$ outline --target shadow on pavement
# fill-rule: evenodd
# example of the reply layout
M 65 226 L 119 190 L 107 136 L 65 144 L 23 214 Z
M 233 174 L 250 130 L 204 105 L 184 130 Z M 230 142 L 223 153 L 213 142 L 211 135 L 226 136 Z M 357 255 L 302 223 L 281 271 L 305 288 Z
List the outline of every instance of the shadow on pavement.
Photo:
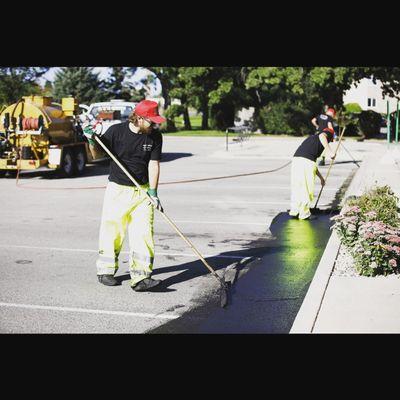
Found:
M 193 156 L 193 154 L 191 153 L 163 153 L 162 156 L 161 162 L 166 162 L 173 161 L 180 158 L 189 157 Z

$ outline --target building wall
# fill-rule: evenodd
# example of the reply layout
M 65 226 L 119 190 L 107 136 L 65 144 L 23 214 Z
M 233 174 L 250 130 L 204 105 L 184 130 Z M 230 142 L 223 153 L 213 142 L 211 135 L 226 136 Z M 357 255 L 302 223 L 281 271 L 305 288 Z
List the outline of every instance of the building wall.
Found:
M 353 103 L 358 103 L 363 110 L 372 110 L 379 113 L 386 114 L 387 112 L 387 101 L 389 101 L 389 108 L 390 112 L 396 111 L 398 99 L 386 96 L 382 98 L 381 82 L 377 80 L 375 85 L 371 79 L 364 78 L 357 85 L 353 84 L 351 88 L 344 94 L 343 99 L 344 104 Z

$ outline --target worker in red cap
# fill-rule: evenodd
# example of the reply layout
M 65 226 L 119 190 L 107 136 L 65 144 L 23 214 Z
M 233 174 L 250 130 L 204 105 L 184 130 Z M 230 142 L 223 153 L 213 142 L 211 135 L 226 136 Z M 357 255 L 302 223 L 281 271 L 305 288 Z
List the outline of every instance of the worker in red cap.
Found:
M 336 113 L 334 109 L 332 108 L 327 108 L 326 112 L 320 114 L 312 119 L 311 122 L 314 126 L 316 129 L 316 134 L 320 134 L 325 128 L 328 128 L 334 130 L 334 128 L 333 124 Z M 325 165 L 325 155 L 323 154 L 321 155 L 321 159 L 318 164 L 318 165 L 322 166 Z
M 333 160 L 336 156 L 328 144 L 333 141 L 334 135 L 334 130 L 326 127 L 322 132 L 317 135 L 313 135 L 308 137 L 303 141 L 294 154 L 292 161 L 291 172 L 291 207 L 289 213 L 290 216 L 303 220 L 308 219 L 314 219 L 315 217 L 311 215 L 310 207 L 314 197 L 314 192 L 315 176 L 317 175 L 320 179 L 322 186 L 326 185 L 324 179 L 317 167 L 316 161 L 323 151 L 327 152 L 329 157 Z
M 137 104 L 128 121 L 113 125 L 100 137 L 102 141 L 127 169 L 141 186 L 141 191 L 132 183 L 115 162 L 111 160 L 109 180 L 106 188 L 103 206 L 99 238 L 99 252 L 97 262 L 97 274 L 99 282 L 108 286 L 115 286 L 120 284 L 114 276 L 118 269 L 118 259 L 127 231 L 129 238 L 129 258 L 130 284 L 134 291 L 149 291 L 162 282 L 151 278 L 154 260 L 154 244 L 153 233 L 154 207 L 162 211 L 162 207 L 157 192 L 160 170 L 160 163 L 162 152 L 162 135 L 156 127 L 167 120 L 158 114 L 158 103 L 148 100 L 143 100 Z M 94 159 L 104 157 L 105 153 L 93 139 L 93 126 L 87 126 L 83 130 L 89 142 L 89 147 Z M 151 196 L 152 204 L 146 196 L 146 191 Z

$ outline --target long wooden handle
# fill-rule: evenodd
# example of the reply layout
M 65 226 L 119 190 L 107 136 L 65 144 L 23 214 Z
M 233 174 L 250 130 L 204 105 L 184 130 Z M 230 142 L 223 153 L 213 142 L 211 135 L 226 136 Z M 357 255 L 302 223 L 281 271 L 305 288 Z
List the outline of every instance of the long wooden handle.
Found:
M 334 159 L 331 159 L 330 165 L 325 178 L 325 184 L 324 186 L 321 187 L 314 209 L 316 208 L 318 203 L 324 187 L 328 178 L 330 173 L 330 171 L 333 165 Z M 346 128 L 346 125 L 343 129 L 341 134 L 339 138 L 339 141 L 334 154 L 334 158 L 335 158 L 342 140 L 343 135 Z
M 183 234 L 172 220 L 166 215 L 164 211 L 159 210 L 162 215 L 167 222 L 171 225 L 178 234 L 191 248 L 209 270 L 212 274 L 213 273 L 219 280 L 220 278 L 213 268 L 209 265 L 203 257 L 191 242 Z M 145 193 L 146 197 L 153 203 L 153 201 L 148 193 L 142 189 L 138 183 L 135 179 L 129 172 L 102 142 L 97 134 L 93 134 L 96 141 L 112 159 L 122 170 L 140 191 Z

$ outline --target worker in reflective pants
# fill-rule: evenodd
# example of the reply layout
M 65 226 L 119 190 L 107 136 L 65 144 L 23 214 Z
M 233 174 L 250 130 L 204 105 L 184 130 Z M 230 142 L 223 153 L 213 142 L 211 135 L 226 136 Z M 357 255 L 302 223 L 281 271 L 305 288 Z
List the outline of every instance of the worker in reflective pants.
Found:
M 310 211 L 310 207 L 314 197 L 314 187 L 316 174 L 320 178 L 322 186 L 326 185 L 324 179 L 317 167 L 316 161 L 321 154 L 325 150 L 333 161 L 335 155 L 328 143 L 333 141 L 334 133 L 333 129 L 325 128 L 321 134 L 307 137 L 302 143 L 296 151 L 292 159 L 291 176 L 291 207 L 289 213 L 290 216 L 304 220 L 307 219 L 314 219 Z
M 129 263 L 131 279 L 130 284 L 135 291 L 147 291 L 159 285 L 161 281 L 151 278 L 154 260 L 154 242 L 153 237 L 154 207 L 162 211 L 162 207 L 157 192 L 160 169 L 160 162 L 162 151 L 162 135 L 154 126 L 166 120 L 158 114 L 158 105 L 155 101 L 144 100 L 138 104 L 127 122 L 113 125 L 100 137 L 102 141 L 132 175 L 143 190 L 139 190 L 114 161 L 111 161 L 109 181 L 106 189 L 103 206 L 99 238 L 99 254 L 96 264 L 99 283 L 109 286 L 115 286 L 119 284 L 114 276 L 118 269 L 118 258 L 127 232 L 129 237 Z M 84 134 L 88 138 L 90 150 L 95 159 L 104 156 L 104 152 L 101 148 L 93 139 L 93 129 L 85 127 Z M 151 196 L 152 202 L 147 199 L 146 192 Z

